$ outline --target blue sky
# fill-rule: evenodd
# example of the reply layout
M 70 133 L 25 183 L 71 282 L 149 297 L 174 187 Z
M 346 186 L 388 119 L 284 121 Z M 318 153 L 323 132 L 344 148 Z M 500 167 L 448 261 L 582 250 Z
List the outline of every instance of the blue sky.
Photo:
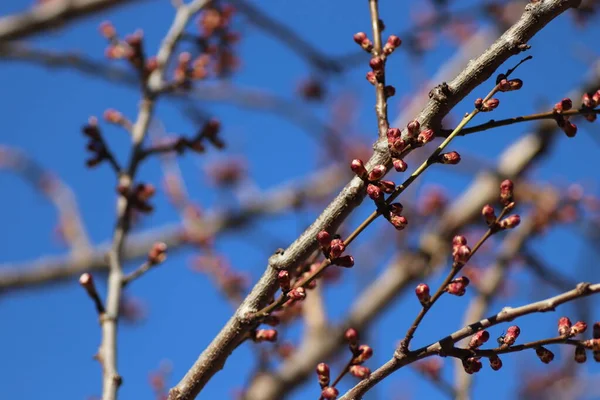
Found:
M 106 165 L 90 171 L 83 166 L 86 155 L 80 128 L 90 115 L 101 115 L 106 108 L 116 108 L 133 119 L 140 96 L 136 89 L 63 69 L 49 70 L 33 64 L 0 60 L 0 143 L 20 149 L 63 179 L 74 190 L 91 239 L 97 244 L 110 238 L 114 219 L 115 177 Z M 100 366 L 92 358 L 101 337 L 93 307 L 74 279 L 72 284 L 8 293 L 0 297 L 1 322 L 0 398 L 37 399 L 83 399 L 100 394 Z M 153 396 L 146 376 L 164 360 L 170 360 L 174 369 L 169 385 L 175 384 L 231 315 L 232 308 L 206 277 L 188 269 L 193 252 L 188 250 L 170 256 L 167 263 L 133 284 L 129 293 L 144 302 L 149 315 L 142 324 L 120 328 L 119 368 L 125 382 L 120 391 L 122 399 L 145 399 Z M 191 197 L 208 210 L 236 203 L 211 185 L 204 172 L 206 164 L 232 156 L 245 156 L 253 186 L 262 191 L 305 175 L 323 164 L 322 131 L 305 129 L 280 115 L 226 102 L 197 101 L 202 110 L 221 119 L 228 148 L 220 153 L 213 149 L 200 156 L 187 154 L 180 163 Z M 243 65 L 230 81 L 236 87 L 262 90 L 293 102 L 295 108 L 321 123 L 332 124 L 333 103 L 348 112 L 347 121 L 334 121 L 344 135 L 358 137 L 368 144 L 376 137 L 373 89 L 364 79 L 368 61 L 339 75 L 325 77 L 278 41 L 241 17 L 235 20 L 243 38 L 237 48 Z M 534 112 L 556 101 L 583 80 L 598 50 L 594 40 L 600 32 L 596 24 L 576 29 L 569 15 L 562 16 L 530 42 L 533 58 L 515 73 L 526 83 L 520 92 L 504 94 L 494 119 Z M 29 185 L 10 173 L 2 173 L 0 205 L 2 252 L 0 262 L 18 262 L 67 251 L 51 235 L 57 220 L 54 208 Z M 335 0 L 317 3 L 283 1 L 259 4 L 270 15 L 277 18 L 331 57 L 357 51 L 351 34 L 370 27 L 366 2 Z M 155 50 L 171 22 L 173 10 L 168 0 L 157 0 L 124 7 L 36 37 L 31 43 L 45 49 L 80 52 L 101 62 L 105 45 L 96 27 L 108 17 L 122 34 L 143 28 L 148 53 Z M 216 245 L 236 269 L 247 273 L 253 282 L 262 274 L 268 255 L 277 247 L 286 247 L 319 212 L 319 207 L 311 207 L 296 217 L 290 214 L 265 220 L 240 233 L 219 235 Z M 581 123 L 579 136 L 571 140 L 561 136 L 550 155 L 530 173 L 531 178 L 565 187 L 565 182 L 582 182 L 589 194 L 598 194 L 597 169 L 593 161 L 598 153 L 598 126 Z M 454 44 L 442 37 L 432 52 L 417 60 L 401 49 L 389 60 L 387 81 L 397 87 L 397 94 L 390 104 L 391 118 L 402 112 L 400 99 L 413 93 L 426 78 L 434 74 L 456 49 Z M 588 258 L 594 255 L 574 235 L 575 229 L 560 229 L 532 243 L 548 262 L 570 276 L 597 279 Z M 391 357 L 394 346 L 419 308 L 412 296 L 402 296 L 377 322 L 368 334 L 376 356 L 367 364 L 373 369 Z M 493 162 L 504 147 L 526 132 L 524 124 L 457 139 L 451 148 L 460 152 L 464 160 Z M 476 378 L 475 398 L 503 399 L 514 389 L 519 365 L 541 370 L 533 352 L 505 358 L 505 369 L 495 373 L 486 368 Z M 240 347 L 199 397 L 203 399 L 227 398 L 246 382 L 253 355 L 248 345 Z M 446 299 L 427 317 L 414 343 L 424 344 L 459 327 L 467 297 Z M 360 266 L 369 262 L 369 253 L 357 257 L 357 268 L 345 272 L 345 279 L 327 291 L 328 313 L 335 322 L 342 318 L 351 298 L 364 286 Z M 421 395 L 436 399 L 440 394 L 407 368 L 390 378 L 368 398 L 385 399 L 397 394 Z M 420 6 L 382 1 L 381 11 L 389 32 L 404 31 L 414 25 L 414 13 Z M 162 99 L 155 115 L 169 132 L 192 133 L 196 127 L 183 115 L 180 103 Z M 295 93 L 299 81 L 314 74 L 328 80 L 328 101 L 322 105 L 302 102 Z M 560 313 L 528 317 L 521 322 L 523 341 L 552 335 Z M 509 302 L 514 306 L 551 294 L 553 289 L 530 290 L 532 279 L 526 274 L 512 274 L 518 295 L 493 305 L 495 311 Z M 458 193 L 469 183 L 469 177 L 435 168 L 427 172 L 423 182 L 443 185 L 451 196 Z M 154 200 L 156 211 L 143 220 L 142 228 L 157 227 L 179 219 L 161 191 Z M 117 128 L 105 126 L 106 138 L 122 161 L 128 155 L 128 137 Z M 161 166 L 152 159 L 140 169 L 141 179 L 160 185 Z M 316 378 L 289 397 L 293 399 L 318 398 Z M 484 85 L 456 108 L 454 116 L 470 110 L 473 99 L 487 93 L 492 84 Z M 22 10 L 25 4 L 11 0 L 0 3 L 0 16 Z M 347 226 L 354 227 L 372 208 L 366 201 Z M 465 9 L 479 2 L 455 1 L 452 8 Z M 592 375 L 600 370 L 589 362 L 584 368 Z M 390 243 L 397 232 L 387 226 Z M 382 253 L 390 254 L 390 244 L 382 244 Z M 383 228 L 381 220 L 366 235 Z M 290 331 L 292 339 L 301 333 L 297 327 Z M 353 379 L 347 377 L 341 387 L 346 389 Z M 105 297 L 105 284 L 99 283 L 100 293 Z M 504 327 L 492 329 L 494 338 Z

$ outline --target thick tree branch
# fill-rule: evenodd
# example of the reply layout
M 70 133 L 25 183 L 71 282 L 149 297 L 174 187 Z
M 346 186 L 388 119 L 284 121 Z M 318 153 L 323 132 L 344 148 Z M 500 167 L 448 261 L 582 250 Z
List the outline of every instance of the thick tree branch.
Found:
M 56 0 L 45 2 L 36 6 L 29 10 L 19 14 L 11 15 L 0 18 L 0 42 L 9 40 L 22 39 L 29 35 L 36 34 L 49 29 L 58 27 L 74 19 L 94 14 L 115 6 L 131 3 L 138 0 Z

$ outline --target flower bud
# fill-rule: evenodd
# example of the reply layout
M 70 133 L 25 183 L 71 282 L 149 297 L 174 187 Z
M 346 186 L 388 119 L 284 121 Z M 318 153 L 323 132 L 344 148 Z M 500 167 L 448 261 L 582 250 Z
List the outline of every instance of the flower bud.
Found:
M 372 71 L 368 71 L 366 75 L 366 77 L 367 81 L 374 85 L 377 83 L 377 78 L 374 72 Z
M 423 145 L 433 140 L 434 136 L 434 131 L 431 129 L 427 129 L 422 131 L 418 134 L 417 140 L 420 145 Z
M 335 400 L 339 394 L 339 390 L 333 387 L 324 387 L 322 391 L 321 395 L 324 400 Z
M 420 124 L 419 121 L 415 120 L 408 122 L 407 127 L 409 136 L 412 137 L 416 136 L 419 132 L 420 128 Z
M 587 356 L 585 347 L 581 346 L 576 346 L 576 348 L 574 354 L 574 358 L 575 362 L 580 363 L 585 363 L 587 359 Z
M 565 121 L 564 125 L 562 127 L 563 130 L 568 137 L 572 137 L 576 136 L 577 130 L 577 126 L 571 122 L 569 121 Z
M 360 365 L 352 365 L 349 370 L 350 374 L 362 380 L 368 378 L 370 374 L 370 369 L 367 367 Z
M 316 372 L 318 377 L 319 383 L 322 388 L 328 386 L 330 382 L 330 370 L 329 366 L 325 363 L 319 363 L 316 368 Z
M 538 357 L 543 363 L 547 364 L 551 362 L 554 358 L 554 354 L 549 350 L 544 347 L 540 346 L 540 347 L 536 348 L 536 353 Z
M 368 176 L 368 180 L 372 181 L 376 181 L 381 179 L 385 174 L 387 171 L 386 167 L 383 165 L 376 165 L 371 171 Z
M 401 131 L 397 128 L 389 128 L 387 132 L 387 135 L 388 141 L 390 144 L 394 142 L 396 140 L 401 138 Z
M 494 208 L 491 205 L 487 204 L 482 209 L 482 215 L 487 225 L 490 226 L 495 222 L 497 217 L 496 216 Z
M 365 344 L 359 346 L 357 351 L 358 355 L 355 359 L 355 364 L 360 364 L 372 357 L 373 353 L 373 351 L 371 347 Z
M 340 239 L 334 239 L 331 241 L 330 248 L 330 255 L 331 259 L 335 259 L 341 256 L 345 249 L 345 245 L 343 241 Z
M 393 162 L 394 169 L 398 172 L 404 172 L 406 171 L 408 167 L 407 163 L 403 160 L 401 159 L 394 159 Z
M 484 103 L 482 111 L 490 111 L 498 107 L 499 103 L 499 99 L 493 98 L 488 100 Z
M 600 338 L 600 322 L 595 322 L 593 326 L 593 338 L 596 339 Z
M 559 102 L 555 104 L 554 109 L 555 112 L 561 113 L 561 112 L 570 110 L 572 107 L 572 100 L 568 98 L 565 98 Z
M 470 258 L 471 254 L 471 250 L 468 246 L 464 245 L 460 245 L 453 249 L 454 261 L 457 266 L 461 266 L 465 264 Z
M 503 229 L 511 229 L 519 225 L 520 221 L 520 216 L 518 215 L 512 215 L 500 221 L 499 226 Z
M 271 342 L 275 342 L 277 339 L 278 334 L 277 330 L 271 329 L 260 329 L 256 331 L 254 340 L 257 342 L 264 342 L 266 341 Z
M 424 283 L 420 283 L 422 284 L 417 285 L 415 289 L 415 293 L 420 303 L 424 306 L 429 303 L 429 302 L 431 298 L 430 293 L 430 289 L 428 285 Z
M 513 202 L 513 192 L 514 186 L 512 181 L 508 179 L 506 179 L 501 183 L 500 188 L 500 198 L 501 202 L 503 205 L 507 205 L 512 202 Z
M 455 235 L 452 242 L 454 248 L 462 245 L 466 245 L 467 244 L 467 240 L 464 236 L 460 235 Z
M 397 139 L 393 141 L 391 147 L 392 150 L 398 153 L 402 153 L 406 148 L 406 142 L 402 139 Z
M 384 65 L 384 61 L 382 57 L 377 56 L 372 58 L 371 59 L 369 63 L 370 67 L 375 71 L 380 71 L 382 70 Z
M 408 222 L 406 217 L 399 215 L 391 215 L 390 218 L 390 223 L 398 230 L 403 230 L 407 226 Z
M 347 329 L 344 335 L 345 338 L 347 342 L 351 345 L 358 345 L 359 335 L 356 329 L 352 328 L 348 328 L 350 329 Z
M 334 259 L 334 264 L 338 266 L 346 268 L 350 268 L 354 266 L 354 261 L 355 263 L 353 256 L 349 255 L 344 256 L 340 257 Z
M 382 199 L 383 195 L 383 191 L 377 186 L 370 183 L 367 187 L 367 195 L 373 200 L 377 200 L 375 201 Z
M 587 328 L 587 324 L 586 323 L 582 321 L 578 321 L 571 327 L 570 334 L 572 336 L 578 335 L 579 334 L 585 332 Z
M 356 43 L 360 45 L 366 38 L 367 40 L 367 34 L 364 32 L 359 32 L 353 35 L 353 38 Z
M 489 340 L 490 335 L 488 331 L 483 330 L 475 333 L 471 338 L 469 344 L 469 348 L 474 349 L 478 348 L 479 347 Z
M 395 35 L 391 35 L 388 39 L 386 43 L 383 48 L 383 53 L 387 55 L 391 54 L 396 48 L 400 47 L 401 43 L 402 43 L 401 39 L 397 36 Z
M 454 165 L 459 163 L 461 159 L 460 155 L 457 151 L 453 151 L 448 153 L 444 153 L 439 156 L 439 162 L 443 164 L 447 164 Z
M 306 298 L 306 292 L 304 288 L 302 287 L 298 287 L 291 290 L 287 293 L 288 298 L 289 298 L 294 301 L 300 301 Z
M 381 180 L 378 182 L 378 186 L 382 189 L 382 191 L 388 194 L 394 192 L 395 188 L 395 183 L 392 181 L 385 180 Z
M 464 369 L 467 374 L 472 374 L 480 371 L 482 367 L 482 364 L 478 358 L 476 358 L 472 357 L 462 361 L 463 367 Z
M 504 341 L 503 339 L 504 344 L 509 346 L 513 345 L 520 334 L 520 328 L 517 326 L 510 326 L 507 330 L 506 336 L 505 334 L 504 337 Z
M 390 85 L 388 85 L 384 87 L 384 94 L 386 98 L 388 98 L 392 97 L 396 94 L 396 90 L 394 86 Z
M 287 292 L 290 290 L 291 286 L 291 280 L 288 271 L 283 270 L 278 272 L 278 279 L 280 287 L 283 292 Z
M 572 323 L 568 317 L 561 317 L 558 322 L 558 334 L 561 336 L 570 335 Z
M 463 296 L 466 292 L 466 288 L 470 282 L 471 281 L 467 278 L 468 277 L 462 276 L 451 281 L 446 288 L 446 291 L 450 294 L 458 296 Z
M 331 241 L 332 241 L 331 236 L 328 232 L 323 230 L 324 231 L 320 231 L 317 235 L 317 241 L 322 249 L 327 249 L 330 247 Z
M 501 360 L 497 355 L 493 355 L 489 357 L 489 359 L 490 367 L 494 370 L 496 371 L 502 368 L 502 364 L 503 365 Z
M 358 159 L 354 159 L 351 163 L 351 168 L 354 173 L 359 177 L 362 179 L 365 179 L 367 175 L 367 171 L 362 160 Z
M 167 245 L 162 242 L 157 242 L 153 244 L 153 245 L 148 254 L 148 263 L 152 265 L 156 265 L 161 263 L 165 261 L 167 256 L 166 254 L 167 250 Z

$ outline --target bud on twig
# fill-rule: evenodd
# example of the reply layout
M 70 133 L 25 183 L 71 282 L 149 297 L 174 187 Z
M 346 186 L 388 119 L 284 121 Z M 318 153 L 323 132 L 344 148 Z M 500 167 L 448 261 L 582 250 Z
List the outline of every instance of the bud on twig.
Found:
M 321 388 L 323 388 L 329 385 L 330 383 L 330 370 L 329 366 L 325 363 L 319 363 L 316 368 L 316 371 Z
M 415 293 L 420 303 L 424 306 L 426 306 L 429 302 L 431 298 L 430 293 L 430 289 L 428 285 L 424 283 L 420 283 L 415 289 Z
M 547 364 L 551 362 L 554 358 L 554 354 L 549 350 L 542 346 L 537 348 L 536 349 L 536 353 L 538 357 L 543 363 Z
M 558 333 L 561 337 L 562 336 L 570 335 L 572 323 L 568 317 L 561 317 L 558 322 Z

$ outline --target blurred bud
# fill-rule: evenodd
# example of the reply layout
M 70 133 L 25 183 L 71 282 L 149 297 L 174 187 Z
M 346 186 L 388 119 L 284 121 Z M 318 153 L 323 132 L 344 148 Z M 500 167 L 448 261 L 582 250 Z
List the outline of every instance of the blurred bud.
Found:
M 415 293 L 420 303 L 424 306 L 429 303 L 429 302 L 431 298 L 430 293 L 430 289 L 428 285 L 424 283 L 422 283 L 417 285 L 415 289 Z
M 549 350 L 544 347 L 540 347 L 536 348 L 536 353 L 538 357 L 543 363 L 547 364 L 551 362 L 554 358 L 554 354 Z

